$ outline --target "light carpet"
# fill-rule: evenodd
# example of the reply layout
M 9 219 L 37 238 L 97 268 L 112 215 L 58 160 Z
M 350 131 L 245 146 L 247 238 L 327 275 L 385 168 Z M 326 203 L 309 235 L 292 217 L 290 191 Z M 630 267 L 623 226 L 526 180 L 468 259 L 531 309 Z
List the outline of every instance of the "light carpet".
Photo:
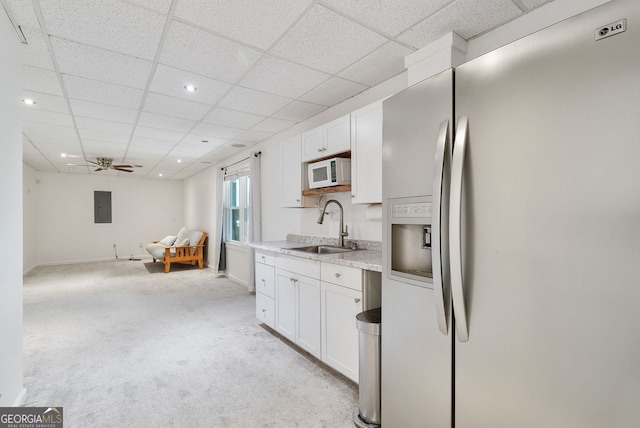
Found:
M 357 387 L 260 326 L 255 318 L 255 297 L 244 288 L 214 274 L 211 269 L 179 271 L 161 275 L 149 274 L 141 261 L 107 262 L 36 268 L 24 277 L 24 324 L 25 386 L 28 390 L 27 403 L 32 406 L 64 406 L 65 427 L 270 427 L 274 428 L 303 427 L 352 428 L 351 415 L 357 407 Z

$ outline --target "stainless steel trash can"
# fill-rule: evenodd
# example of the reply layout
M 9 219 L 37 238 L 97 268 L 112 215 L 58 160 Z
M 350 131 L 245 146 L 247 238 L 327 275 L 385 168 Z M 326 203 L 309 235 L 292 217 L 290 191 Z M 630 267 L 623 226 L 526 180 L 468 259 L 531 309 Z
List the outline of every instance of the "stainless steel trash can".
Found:
M 381 350 L 381 309 L 377 308 L 359 313 L 356 317 L 356 323 L 359 335 L 359 410 L 354 413 L 353 418 L 355 425 L 361 428 L 368 428 L 380 426 L 381 420 L 381 374 L 380 370 Z

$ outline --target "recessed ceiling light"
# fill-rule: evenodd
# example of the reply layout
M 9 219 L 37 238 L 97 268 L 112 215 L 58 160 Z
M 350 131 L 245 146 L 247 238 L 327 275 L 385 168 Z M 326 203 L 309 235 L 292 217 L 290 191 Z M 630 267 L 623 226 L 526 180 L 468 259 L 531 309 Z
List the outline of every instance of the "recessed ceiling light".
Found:
M 202 143 L 209 143 L 209 140 L 201 140 Z
M 29 105 L 35 105 L 36 103 L 33 99 L 27 98 L 22 100 L 24 104 Z
M 76 169 L 72 166 L 71 166 L 67 168 L 72 171 Z
M 158 176 L 161 177 L 164 175 L 161 173 L 159 173 Z
M 67 154 L 65 153 L 61 153 L 61 157 L 64 158 L 68 157 L 67 156 Z
M 243 148 L 247 146 L 245 144 L 235 143 L 236 144 L 231 144 L 231 147 L 239 148 Z
M 182 162 L 181 159 L 177 159 L 177 163 L 181 163 Z
M 184 87 L 187 92 L 194 92 L 198 89 L 192 84 L 188 84 L 184 86 Z

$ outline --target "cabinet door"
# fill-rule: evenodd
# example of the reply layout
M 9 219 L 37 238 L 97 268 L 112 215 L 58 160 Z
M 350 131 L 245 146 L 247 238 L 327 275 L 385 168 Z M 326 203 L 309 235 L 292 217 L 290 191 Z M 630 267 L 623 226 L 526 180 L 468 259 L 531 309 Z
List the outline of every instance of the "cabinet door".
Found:
M 351 150 L 351 133 L 350 128 L 351 124 L 350 119 L 350 115 L 347 115 L 328 123 L 323 126 L 324 134 L 324 148 L 325 148 L 323 156 L 331 156 L 329 155 L 345 152 Z
M 313 279 L 300 276 L 296 282 L 298 289 L 298 327 L 296 343 L 316 357 L 321 359 L 321 337 L 320 314 L 320 281 Z
M 302 161 L 305 162 L 321 158 L 325 156 L 325 152 L 323 131 L 323 127 L 319 127 L 306 132 L 301 135 L 302 147 Z
M 382 101 L 380 101 L 351 113 L 352 153 L 351 165 L 352 187 L 352 203 L 382 203 Z
M 296 282 L 285 272 L 277 272 L 276 291 L 276 323 L 275 330 L 294 343 L 296 340 L 296 319 L 297 305 Z
M 356 315 L 362 311 L 362 292 L 357 291 L 329 283 L 322 282 L 321 287 L 322 293 L 321 298 L 322 349 L 322 361 L 334 368 L 354 381 L 359 382 L 358 332 L 356 326 Z
M 282 143 L 281 148 L 281 207 L 302 207 L 303 203 L 302 190 L 303 182 L 301 156 L 301 148 L 300 137 L 299 135 Z

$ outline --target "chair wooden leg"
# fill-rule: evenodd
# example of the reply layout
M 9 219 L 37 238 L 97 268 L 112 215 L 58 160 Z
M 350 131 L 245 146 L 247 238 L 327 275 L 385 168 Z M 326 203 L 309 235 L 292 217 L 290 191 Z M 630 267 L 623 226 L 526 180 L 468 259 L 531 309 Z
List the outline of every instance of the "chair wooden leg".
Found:
M 199 269 L 203 269 L 203 260 L 202 258 L 198 260 L 198 265 Z
M 170 263 L 171 262 L 167 261 L 165 263 L 165 273 L 169 273 L 170 271 Z

